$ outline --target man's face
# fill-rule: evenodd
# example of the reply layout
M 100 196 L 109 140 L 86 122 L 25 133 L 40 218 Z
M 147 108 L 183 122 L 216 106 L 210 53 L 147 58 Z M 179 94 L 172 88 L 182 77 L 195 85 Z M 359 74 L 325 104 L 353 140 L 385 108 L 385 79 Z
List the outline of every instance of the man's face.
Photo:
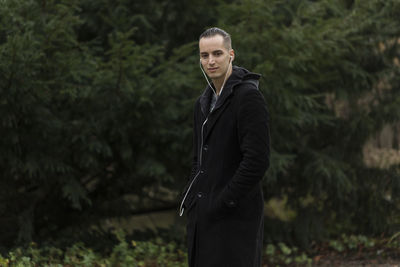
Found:
M 217 80 L 224 79 L 229 67 L 230 59 L 229 61 L 231 55 L 233 61 L 234 51 L 231 49 L 227 49 L 224 44 L 223 37 L 220 35 L 216 35 L 214 36 L 205 38 L 201 38 L 199 42 L 200 58 L 202 66 L 207 75 L 213 80 Z

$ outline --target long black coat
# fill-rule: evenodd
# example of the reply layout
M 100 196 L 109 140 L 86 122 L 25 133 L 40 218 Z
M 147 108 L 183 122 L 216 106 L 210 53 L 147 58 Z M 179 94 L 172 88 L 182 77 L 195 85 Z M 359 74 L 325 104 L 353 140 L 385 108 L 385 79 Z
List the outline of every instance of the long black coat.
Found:
M 194 150 L 192 174 L 184 192 L 182 206 L 187 216 L 187 236 L 190 267 L 261 267 L 261 260 L 263 236 L 263 198 L 261 180 L 269 165 L 269 153 L 270 141 L 267 108 L 263 97 L 254 82 L 258 83 L 259 75 L 235 66 L 212 112 L 209 112 L 212 91 L 208 86 L 205 91 L 196 102 L 194 116 Z

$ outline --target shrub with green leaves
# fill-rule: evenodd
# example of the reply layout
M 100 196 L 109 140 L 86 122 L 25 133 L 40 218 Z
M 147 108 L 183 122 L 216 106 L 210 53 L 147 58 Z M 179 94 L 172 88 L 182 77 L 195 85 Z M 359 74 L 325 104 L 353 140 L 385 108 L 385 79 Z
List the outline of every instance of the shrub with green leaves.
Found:
M 28 267 L 40 266 L 47 267 L 59 266 L 104 267 L 108 266 L 129 267 L 182 267 L 187 266 L 187 254 L 174 242 L 167 243 L 159 239 L 152 241 L 127 241 L 122 231 L 116 234 L 119 241 L 113 248 L 109 255 L 99 253 L 86 246 L 82 243 L 77 243 L 62 250 L 55 247 L 37 247 L 37 244 L 33 243 L 27 248 L 18 248 L 11 251 L 4 257 L 0 256 L 0 266 L 9 267 L 17 267 L 21 266 Z

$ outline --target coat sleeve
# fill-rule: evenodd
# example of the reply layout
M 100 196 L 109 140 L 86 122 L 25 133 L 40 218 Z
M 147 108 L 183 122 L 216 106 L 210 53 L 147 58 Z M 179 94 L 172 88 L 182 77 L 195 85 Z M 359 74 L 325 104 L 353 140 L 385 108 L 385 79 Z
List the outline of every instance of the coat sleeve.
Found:
M 269 116 L 264 98 L 258 89 L 245 89 L 241 95 L 238 110 L 237 117 L 238 139 L 239 137 L 240 150 L 242 154 L 242 159 L 237 170 L 231 180 L 224 189 L 221 196 L 223 202 L 228 206 L 236 206 L 237 202 L 257 185 L 263 177 L 269 166 L 270 156 Z

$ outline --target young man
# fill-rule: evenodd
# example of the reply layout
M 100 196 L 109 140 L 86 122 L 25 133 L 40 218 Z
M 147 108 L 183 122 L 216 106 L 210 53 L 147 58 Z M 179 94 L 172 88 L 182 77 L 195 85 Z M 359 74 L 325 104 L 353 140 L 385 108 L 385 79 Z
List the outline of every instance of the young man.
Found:
M 184 191 L 180 208 L 180 214 L 187 213 L 187 227 L 189 267 L 261 267 L 263 233 L 263 198 L 261 181 L 269 165 L 269 153 L 270 149 L 268 115 L 264 99 L 258 88 L 259 74 L 252 73 L 243 68 L 232 65 L 235 55 L 229 34 L 218 28 L 209 28 L 199 37 L 200 65 L 208 84 L 204 92 L 195 103 L 194 118 L 194 149 L 192 174 Z M 207 78 L 211 79 L 211 84 Z

